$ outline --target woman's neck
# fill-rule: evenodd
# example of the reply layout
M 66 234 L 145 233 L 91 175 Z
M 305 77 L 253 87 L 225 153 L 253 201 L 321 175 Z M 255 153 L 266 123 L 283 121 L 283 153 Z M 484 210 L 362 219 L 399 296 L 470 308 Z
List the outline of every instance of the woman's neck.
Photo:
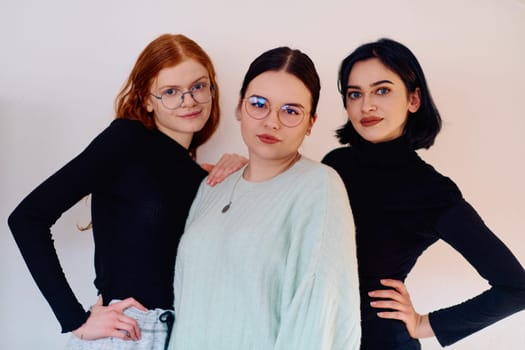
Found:
M 166 135 L 178 143 L 183 147 L 187 149 L 189 149 L 193 136 L 193 133 L 189 133 L 177 132 L 165 127 L 157 125 L 157 129 L 162 133 Z
M 250 157 L 248 164 L 242 176 L 247 180 L 253 182 L 260 182 L 268 180 L 286 171 L 292 167 L 302 156 L 297 152 L 287 157 L 280 159 L 267 160 L 254 157 Z

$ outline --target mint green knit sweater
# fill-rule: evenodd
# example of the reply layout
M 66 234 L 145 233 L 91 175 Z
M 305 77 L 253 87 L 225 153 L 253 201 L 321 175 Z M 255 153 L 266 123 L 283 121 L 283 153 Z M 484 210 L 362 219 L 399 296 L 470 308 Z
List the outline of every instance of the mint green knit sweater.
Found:
M 303 157 L 287 171 L 267 181 L 257 183 L 245 181 L 241 176 L 243 169 L 232 175 L 223 183 L 213 188 L 203 182 L 192 206 L 178 252 L 175 271 L 175 323 L 169 349 L 192 350 L 224 350 L 275 349 L 290 350 L 359 349 L 360 334 L 359 294 L 353 220 L 345 188 L 336 172 L 326 166 Z M 230 209 L 224 213 L 220 211 L 229 201 L 236 182 Z

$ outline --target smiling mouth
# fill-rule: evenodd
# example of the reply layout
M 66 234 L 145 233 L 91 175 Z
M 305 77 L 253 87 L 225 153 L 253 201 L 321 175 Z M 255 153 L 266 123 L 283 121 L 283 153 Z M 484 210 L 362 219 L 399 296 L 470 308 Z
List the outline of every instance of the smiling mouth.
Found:
M 179 117 L 187 119 L 190 119 L 198 117 L 201 113 L 201 111 L 195 111 L 193 112 L 187 113 L 179 116 Z

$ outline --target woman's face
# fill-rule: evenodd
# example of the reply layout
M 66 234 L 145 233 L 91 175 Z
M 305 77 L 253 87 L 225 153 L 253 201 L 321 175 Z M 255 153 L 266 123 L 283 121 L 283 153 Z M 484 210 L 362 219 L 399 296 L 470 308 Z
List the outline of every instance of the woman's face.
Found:
M 211 97 L 209 73 L 205 67 L 193 59 L 188 59 L 175 66 L 162 69 L 152 83 L 150 89 L 150 95 L 146 101 L 146 108 L 149 113 L 153 112 L 155 123 L 158 129 L 187 148 L 190 144 L 194 133 L 200 131 L 204 126 L 209 118 L 213 101 Z M 161 100 L 154 96 L 163 97 Z M 192 91 L 194 98 L 189 92 Z
M 376 143 L 389 141 L 397 138 L 403 134 L 409 112 L 413 113 L 417 111 L 420 105 L 420 93 L 419 89 L 411 93 L 407 93 L 407 88 L 399 76 L 382 64 L 378 58 L 373 58 L 355 63 L 350 72 L 346 92 L 347 112 L 349 120 L 359 135 L 369 142 Z
M 239 101 L 237 112 L 241 122 L 241 130 L 243 139 L 249 150 L 250 160 L 283 160 L 295 156 L 306 134 L 309 134 L 316 118 L 311 116 L 312 97 L 306 86 L 292 74 L 282 71 L 268 71 L 257 76 L 249 83 L 243 100 Z M 260 110 L 270 110 L 264 118 L 265 113 Z

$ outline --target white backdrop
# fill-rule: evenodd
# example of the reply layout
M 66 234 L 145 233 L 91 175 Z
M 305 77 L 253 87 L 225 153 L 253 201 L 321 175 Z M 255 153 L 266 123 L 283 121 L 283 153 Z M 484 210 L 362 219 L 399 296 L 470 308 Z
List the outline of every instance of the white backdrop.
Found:
M 361 43 L 387 36 L 405 43 L 419 58 L 444 121 L 444 129 L 432 150 L 421 152 L 422 157 L 456 182 L 487 223 L 512 250 L 521 262 L 525 264 L 525 238 L 522 221 L 525 216 L 525 164 L 525 122 L 523 88 L 525 77 L 525 0 L 358 1 L 348 0 L 333 1 L 269 0 L 254 2 L 238 0 L 206 1 L 158 1 L 110 0 L 104 1 L 30 0 L 2 1 L 0 5 L 0 161 L 2 165 L 0 186 L 0 349 L 60 349 L 70 335 L 61 335 L 58 323 L 33 281 L 15 245 L 6 223 L 8 214 L 27 193 L 84 148 L 113 119 L 113 100 L 143 47 L 162 32 L 183 33 L 198 41 L 208 52 L 216 64 L 221 92 L 223 118 L 218 132 L 199 152 L 199 161 L 214 161 L 224 152 L 246 153 L 233 112 L 242 78 L 249 63 L 261 52 L 279 45 L 288 45 L 302 50 L 312 57 L 323 80 L 318 122 L 303 147 L 302 154 L 318 160 L 338 144 L 332 134 L 346 119 L 336 88 L 337 69 L 342 58 Z M 488 286 L 460 256 L 444 244 L 436 244 L 422 258 L 407 281 L 417 309 L 426 312 L 464 300 Z M 89 232 L 80 233 L 75 225 L 90 222 L 88 203 L 80 203 L 62 217 L 53 229 L 56 246 L 73 289 L 86 307 L 95 301 L 92 239 Z M 450 349 L 525 349 L 525 311 L 507 319 L 454 345 Z M 423 341 L 426 350 L 441 348 L 436 340 Z

